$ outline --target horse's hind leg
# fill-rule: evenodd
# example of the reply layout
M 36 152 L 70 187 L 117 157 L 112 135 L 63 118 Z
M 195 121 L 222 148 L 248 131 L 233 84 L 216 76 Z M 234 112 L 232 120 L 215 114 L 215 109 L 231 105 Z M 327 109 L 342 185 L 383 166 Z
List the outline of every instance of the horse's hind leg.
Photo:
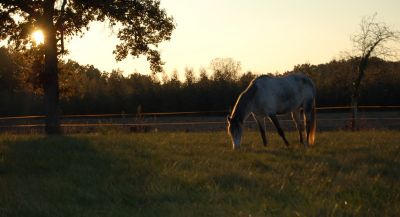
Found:
M 253 114 L 253 116 L 256 121 L 259 128 L 260 133 L 263 141 L 263 145 L 266 146 L 267 146 L 267 140 L 265 132 L 265 126 L 264 117 L 260 118 Z
M 295 124 L 296 127 L 299 133 L 300 143 L 306 146 L 308 145 L 304 143 L 303 134 L 304 136 L 304 121 L 300 119 L 302 115 L 304 116 L 303 112 L 301 110 L 297 110 L 297 111 L 292 112 L 292 119 L 294 120 Z
M 271 120 L 275 126 L 278 132 L 278 133 L 284 141 L 287 147 L 288 145 L 289 147 L 289 143 L 285 137 L 284 133 L 280 126 L 279 122 L 276 116 L 277 115 L 269 115 L 269 116 Z
M 308 145 L 310 135 L 312 122 L 312 118 L 313 106 L 313 102 L 311 101 L 307 103 L 305 103 L 304 108 L 306 127 L 306 134 L 307 136 L 306 141 Z

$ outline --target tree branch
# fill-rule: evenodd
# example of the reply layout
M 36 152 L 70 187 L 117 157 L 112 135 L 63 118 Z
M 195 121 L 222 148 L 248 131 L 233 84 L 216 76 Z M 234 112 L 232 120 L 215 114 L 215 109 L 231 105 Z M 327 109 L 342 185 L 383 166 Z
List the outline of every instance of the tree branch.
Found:
M 63 26 L 62 25 L 65 20 L 65 8 L 68 2 L 68 0 L 63 0 L 60 11 L 60 15 L 55 25 L 57 27 L 55 28 L 59 28 Z
M 2 4 L 9 7 L 16 7 L 22 11 L 26 13 L 30 16 L 35 19 L 38 19 L 40 16 L 40 14 L 34 10 L 34 8 L 25 1 L 4 1 Z
M 60 37 L 61 43 L 61 49 L 60 53 L 63 54 L 65 52 L 64 45 L 64 29 L 63 24 L 65 20 L 65 15 L 64 17 L 65 12 L 65 8 L 67 3 L 67 0 L 63 0 L 60 12 L 60 16 L 56 23 L 56 28 L 60 30 L 61 38 Z

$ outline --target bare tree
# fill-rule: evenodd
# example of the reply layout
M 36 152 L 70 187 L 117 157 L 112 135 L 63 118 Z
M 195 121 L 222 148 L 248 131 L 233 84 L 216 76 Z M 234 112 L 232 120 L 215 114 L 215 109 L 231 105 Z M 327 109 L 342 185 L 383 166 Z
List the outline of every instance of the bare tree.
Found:
M 365 75 L 365 71 L 371 57 L 387 58 L 396 56 L 396 52 L 393 47 L 390 46 L 390 42 L 398 42 L 400 38 L 400 32 L 396 31 L 389 27 L 386 23 L 380 22 L 376 20 L 377 14 L 376 14 L 362 18 L 360 25 L 360 31 L 351 37 L 355 54 L 355 58 L 357 61 L 357 72 L 352 84 L 351 107 L 352 105 L 352 130 L 355 131 L 359 129 L 358 122 L 358 102 L 360 94 L 360 85 Z
M 215 81 L 216 80 L 232 81 L 236 80 L 241 69 L 241 62 L 237 61 L 232 58 L 216 58 L 211 61 L 210 66 L 214 74 L 213 76 Z

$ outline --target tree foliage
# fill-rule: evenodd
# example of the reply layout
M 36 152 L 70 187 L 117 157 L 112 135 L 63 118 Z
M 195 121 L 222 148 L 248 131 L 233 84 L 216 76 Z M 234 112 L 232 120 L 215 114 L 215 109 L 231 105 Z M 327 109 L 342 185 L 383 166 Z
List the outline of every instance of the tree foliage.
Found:
M 61 134 L 60 121 L 59 90 L 60 92 L 58 60 L 60 54 L 65 54 L 64 39 L 68 39 L 76 35 L 81 35 L 89 28 L 89 24 L 94 21 L 108 22 L 110 27 L 116 30 L 120 42 L 114 51 L 117 60 L 121 60 L 130 55 L 136 57 L 140 55 L 146 55 L 154 72 L 162 71 L 162 62 L 157 47 L 160 42 L 170 39 L 171 33 L 175 26 L 172 18 L 167 15 L 165 10 L 161 9 L 159 0 L 93 0 L 89 1 L 79 0 L 1 0 L 0 5 L 0 40 L 7 40 L 9 45 L 18 51 L 34 47 L 29 35 L 35 30 L 40 29 L 44 34 L 44 44 L 35 48 L 38 54 L 33 66 L 39 71 L 39 81 L 43 87 L 44 97 L 44 109 L 47 116 L 45 129 L 48 134 Z
M 166 11 L 160 8 L 160 2 L 156 0 L 129 0 L 125 1 L 117 0 L 94 0 L 90 1 L 76 0 L 38 0 L 34 1 L 28 0 L 2 0 L 0 4 L 0 40 L 8 40 L 9 44 L 15 48 L 20 49 L 25 49 L 32 46 L 32 42 L 30 36 L 33 31 L 39 29 L 46 30 L 50 28 L 45 25 L 53 26 L 56 36 L 58 54 L 66 51 L 63 45 L 64 39 L 68 40 L 72 37 L 82 35 L 89 28 L 89 24 L 94 21 L 107 21 L 110 27 L 116 31 L 120 42 L 114 51 L 117 60 L 121 60 L 130 55 L 137 57 L 141 55 L 147 55 L 151 64 L 151 68 L 156 72 L 161 71 L 162 62 L 157 47 L 160 42 L 170 39 L 172 31 L 175 27 L 173 18 L 167 15 Z M 46 17 L 45 11 L 46 7 L 50 7 L 52 17 Z M 44 32 L 46 38 L 49 34 L 49 32 Z

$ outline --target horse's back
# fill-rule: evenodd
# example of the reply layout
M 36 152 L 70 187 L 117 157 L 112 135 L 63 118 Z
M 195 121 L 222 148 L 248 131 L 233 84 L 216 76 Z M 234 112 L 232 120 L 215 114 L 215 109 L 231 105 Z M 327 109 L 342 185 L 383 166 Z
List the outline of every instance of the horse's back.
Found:
M 256 107 L 262 108 L 264 113 L 266 112 L 277 113 L 286 113 L 292 111 L 297 108 L 303 105 L 307 101 L 314 100 L 315 94 L 315 87 L 311 79 L 303 74 L 298 73 L 280 77 L 273 77 L 264 75 L 256 78 L 251 84 L 257 86 L 257 98 L 255 99 L 255 103 Z
M 315 86 L 313 82 L 309 77 L 305 75 L 300 73 L 295 73 L 297 74 L 292 74 L 280 77 L 274 77 L 266 75 L 262 75 L 258 77 L 253 81 L 253 85 L 256 85 L 258 90 L 272 94 L 280 92 L 287 92 L 293 94 L 297 94 L 301 93 L 305 91 L 308 92 L 312 92 L 312 95 L 315 95 Z

